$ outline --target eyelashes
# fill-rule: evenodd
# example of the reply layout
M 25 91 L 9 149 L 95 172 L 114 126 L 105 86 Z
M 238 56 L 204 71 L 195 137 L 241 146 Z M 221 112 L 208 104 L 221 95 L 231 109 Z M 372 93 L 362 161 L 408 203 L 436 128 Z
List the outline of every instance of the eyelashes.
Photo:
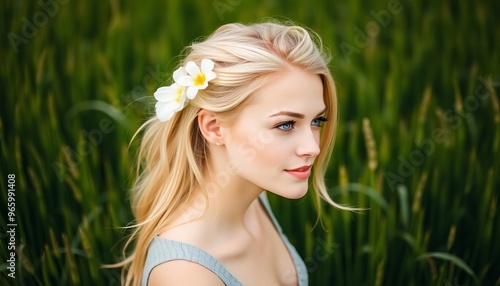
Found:
M 289 120 L 291 121 L 286 121 L 279 124 L 274 127 L 276 128 L 283 131 L 288 132 L 294 129 L 296 122 L 295 120 Z M 328 120 L 326 117 L 322 116 L 321 117 L 315 118 L 315 119 L 311 121 L 311 125 L 317 127 L 322 127 L 325 121 L 326 123 Z
M 328 120 L 329 119 L 323 116 L 322 116 L 320 117 L 319 117 L 313 120 L 314 121 L 312 122 L 317 121 L 317 124 L 314 126 L 322 127 L 325 121 L 326 123 Z
M 297 121 L 292 120 L 290 121 L 288 121 L 281 123 L 275 127 L 283 131 L 289 132 L 289 131 L 293 130 L 294 126 L 296 122 Z

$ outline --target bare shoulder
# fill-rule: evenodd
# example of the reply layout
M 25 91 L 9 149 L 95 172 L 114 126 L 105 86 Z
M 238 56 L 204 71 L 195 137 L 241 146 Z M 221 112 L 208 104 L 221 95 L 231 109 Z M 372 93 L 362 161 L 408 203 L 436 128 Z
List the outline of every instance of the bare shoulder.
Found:
M 149 277 L 148 284 L 150 286 L 177 285 L 196 286 L 200 285 L 221 286 L 225 285 L 220 278 L 208 269 L 196 263 L 183 260 L 173 260 L 156 266 L 151 272 Z

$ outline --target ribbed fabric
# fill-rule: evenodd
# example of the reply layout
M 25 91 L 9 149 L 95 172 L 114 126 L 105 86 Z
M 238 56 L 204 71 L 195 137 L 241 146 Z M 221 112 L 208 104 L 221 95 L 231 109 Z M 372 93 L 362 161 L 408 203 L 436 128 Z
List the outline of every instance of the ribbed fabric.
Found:
M 243 284 L 237 280 L 218 260 L 208 253 L 201 249 L 192 245 L 176 241 L 166 239 L 155 236 L 149 247 L 145 265 L 143 272 L 142 285 L 147 286 L 150 273 L 155 266 L 173 260 L 184 260 L 199 264 L 211 271 L 221 279 L 227 286 L 240 286 Z M 263 204 L 288 249 L 296 268 L 299 282 L 299 286 L 303 286 L 308 285 L 308 276 L 307 269 L 304 262 L 299 255 L 294 247 L 290 243 L 287 238 L 283 233 L 281 228 L 272 212 L 265 193 L 258 197 Z
M 159 237 L 155 237 L 149 247 L 147 258 L 143 274 L 142 284 L 147 286 L 147 280 L 152 269 L 159 264 L 174 260 L 184 260 L 196 263 L 208 269 L 218 276 L 226 285 L 233 285 L 237 286 L 242 285 L 229 271 L 212 256 L 208 253 L 201 249 L 192 245 L 176 241 L 165 239 Z

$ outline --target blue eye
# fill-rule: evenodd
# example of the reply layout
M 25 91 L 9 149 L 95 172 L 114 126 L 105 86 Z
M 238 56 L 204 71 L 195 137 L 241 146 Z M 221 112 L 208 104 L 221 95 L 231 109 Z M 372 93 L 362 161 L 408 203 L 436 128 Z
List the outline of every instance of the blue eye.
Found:
M 288 121 L 276 126 L 276 128 L 277 128 L 284 131 L 291 131 L 293 129 L 295 122 L 296 121 Z
M 328 121 L 328 119 L 324 117 L 319 117 L 315 119 L 311 122 L 311 125 L 319 127 L 322 127 L 323 123 L 327 121 Z

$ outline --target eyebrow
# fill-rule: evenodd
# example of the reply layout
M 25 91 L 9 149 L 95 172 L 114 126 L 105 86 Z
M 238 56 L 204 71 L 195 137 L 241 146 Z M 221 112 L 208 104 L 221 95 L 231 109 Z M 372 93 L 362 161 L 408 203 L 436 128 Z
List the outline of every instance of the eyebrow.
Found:
M 273 117 L 277 116 L 284 115 L 301 119 L 302 119 L 306 116 L 304 114 L 288 111 L 281 111 L 277 113 L 270 116 L 268 117 Z M 318 116 L 326 112 L 327 110 L 326 106 L 322 111 L 318 113 Z

